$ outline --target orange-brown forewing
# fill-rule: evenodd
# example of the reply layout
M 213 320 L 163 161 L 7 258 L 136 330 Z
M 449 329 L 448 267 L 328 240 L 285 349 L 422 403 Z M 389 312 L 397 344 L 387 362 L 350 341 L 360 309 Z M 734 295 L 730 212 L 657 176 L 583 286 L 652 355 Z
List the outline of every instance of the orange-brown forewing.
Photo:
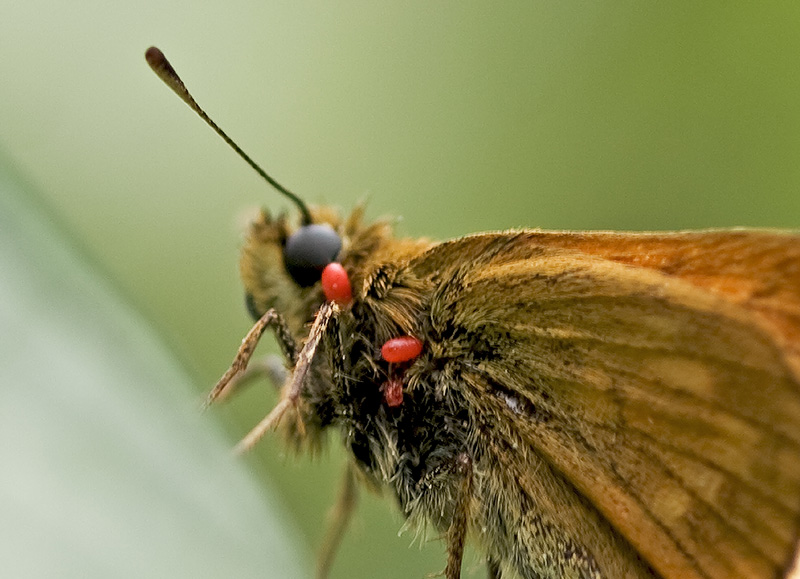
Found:
M 777 577 L 786 571 L 793 555 L 800 521 L 800 238 L 775 232 L 719 231 L 664 234 L 556 233 L 525 231 L 470 236 L 433 247 L 408 265 L 416 277 L 430 281 L 432 331 L 444 334 L 454 327 L 485 336 L 487 355 L 463 350 L 457 337 L 432 344 L 441 358 L 462 357 L 468 370 L 459 378 L 469 403 L 484 414 L 480 437 L 487 454 L 481 466 L 494 470 L 476 481 L 475 496 L 500 506 L 501 516 L 515 523 L 518 548 L 498 558 L 534 557 L 559 550 L 559 541 L 570 539 L 593 554 L 608 577 L 648 575 L 638 556 L 664 577 Z M 472 524 L 497 535 L 496 522 L 477 508 Z M 514 506 L 515 492 L 527 507 Z

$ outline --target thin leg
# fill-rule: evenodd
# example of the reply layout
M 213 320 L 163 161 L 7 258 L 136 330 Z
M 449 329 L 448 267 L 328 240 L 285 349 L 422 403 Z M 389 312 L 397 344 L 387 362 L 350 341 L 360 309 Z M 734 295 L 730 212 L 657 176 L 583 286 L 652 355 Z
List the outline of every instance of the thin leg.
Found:
M 277 424 L 288 409 L 296 405 L 302 391 L 304 380 L 313 361 L 316 350 L 330 321 L 339 310 L 338 306 L 332 302 L 326 302 L 320 308 L 310 330 L 307 341 L 298 355 L 291 379 L 284 389 L 281 400 L 266 417 L 247 434 L 234 448 L 235 453 L 240 454 L 251 449 L 266 432 Z M 247 343 L 249 337 L 256 331 L 255 326 L 245 339 L 232 366 L 219 382 L 229 381 L 240 371 L 244 370 L 255 346 Z M 214 390 L 222 390 L 227 382 L 217 386 Z
M 207 396 L 205 407 L 210 406 L 232 382 L 244 372 L 253 353 L 264 332 L 270 327 L 275 327 L 277 340 L 285 356 L 292 366 L 296 366 L 298 356 L 297 351 L 297 346 L 282 316 L 275 309 L 270 309 L 259 319 L 244 338 L 235 358 L 230 367 Z
M 358 500 L 358 488 L 352 464 L 348 464 L 346 468 L 340 491 L 333 509 L 330 514 L 326 535 L 319 553 L 317 564 L 317 579 L 327 579 L 342 538 L 350 520 Z
M 472 460 L 465 452 L 458 456 L 456 468 L 463 478 L 458 500 L 454 510 L 454 515 L 447 533 L 447 540 L 448 558 L 445 573 L 446 579 L 459 579 L 461 575 L 461 568 L 468 525 L 469 505 L 472 494 L 473 477 Z
M 487 562 L 488 575 L 488 579 L 501 579 L 501 572 L 498 563 L 494 559 L 490 558 Z
M 217 404 L 226 400 L 234 394 L 239 392 L 257 380 L 262 379 L 266 379 L 276 390 L 280 390 L 286 381 L 289 373 L 285 366 L 285 360 L 281 356 L 274 354 L 270 354 L 260 359 L 251 361 L 246 369 L 231 380 L 215 398 L 213 403 Z

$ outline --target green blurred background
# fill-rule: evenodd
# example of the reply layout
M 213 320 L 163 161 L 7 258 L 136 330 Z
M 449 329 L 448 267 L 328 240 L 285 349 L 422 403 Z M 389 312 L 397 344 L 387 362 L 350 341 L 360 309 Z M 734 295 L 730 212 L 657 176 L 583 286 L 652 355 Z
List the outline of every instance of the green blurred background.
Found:
M 204 391 L 225 369 L 248 326 L 237 271 L 237 248 L 246 217 L 256 206 L 288 207 L 151 73 L 142 56 L 151 43 L 163 49 L 204 108 L 277 179 L 312 202 L 332 203 L 346 209 L 368 196 L 370 216 L 401 215 L 400 233 L 445 238 L 478 231 L 524 226 L 563 229 L 664 229 L 738 226 L 800 228 L 800 5 L 795 2 L 737 3 L 571 1 L 502 3 L 244 2 L 60 2 L 3 0 L 0 25 L 0 149 L 44 196 L 44 202 L 84 251 L 163 335 Z M 419 577 L 444 567 L 443 544 L 408 549 L 414 532 L 396 537 L 402 523 L 390 502 L 366 497 L 342 546 L 334 577 Z M 330 452 L 314 461 L 286 456 L 277 440 L 267 440 L 248 459 L 266 480 L 279 487 L 311 546 L 320 544 L 325 513 L 334 498 L 343 456 L 334 439 Z M 261 387 L 207 418 L 224 421 L 233 442 L 269 409 L 276 396 Z M 477 577 L 483 574 L 474 559 L 467 565 Z

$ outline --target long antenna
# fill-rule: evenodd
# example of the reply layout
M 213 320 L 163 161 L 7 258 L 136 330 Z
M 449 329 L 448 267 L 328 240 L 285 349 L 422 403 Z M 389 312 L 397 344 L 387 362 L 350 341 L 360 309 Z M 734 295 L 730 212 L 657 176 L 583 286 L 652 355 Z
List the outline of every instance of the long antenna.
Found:
M 150 47 L 145 54 L 145 58 L 152 69 L 161 79 L 168 86 L 187 104 L 230 146 L 263 178 L 277 190 L 295 203 L 301 212 L 303 225 L 308 225 L 312 223 L 312 217 L 305 203 L 296 195 L 281 185 L 269 175 L 238 146 L 206 113 L 196 102 L 178 75 L 161 50 L 155 47 Z

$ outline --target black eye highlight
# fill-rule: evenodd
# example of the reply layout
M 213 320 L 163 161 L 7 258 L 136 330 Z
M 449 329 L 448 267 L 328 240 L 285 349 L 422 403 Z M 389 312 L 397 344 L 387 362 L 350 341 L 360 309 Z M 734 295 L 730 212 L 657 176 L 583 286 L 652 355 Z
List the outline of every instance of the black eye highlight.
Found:
M 312 224 L 301 227 L 287 239 L 283 250 L 285 267 L 292 278 L 300 287 L 308 287 L 320 280 L 322 269 L 337 258 L 342 246 L 341 237 L 327 224 Z

